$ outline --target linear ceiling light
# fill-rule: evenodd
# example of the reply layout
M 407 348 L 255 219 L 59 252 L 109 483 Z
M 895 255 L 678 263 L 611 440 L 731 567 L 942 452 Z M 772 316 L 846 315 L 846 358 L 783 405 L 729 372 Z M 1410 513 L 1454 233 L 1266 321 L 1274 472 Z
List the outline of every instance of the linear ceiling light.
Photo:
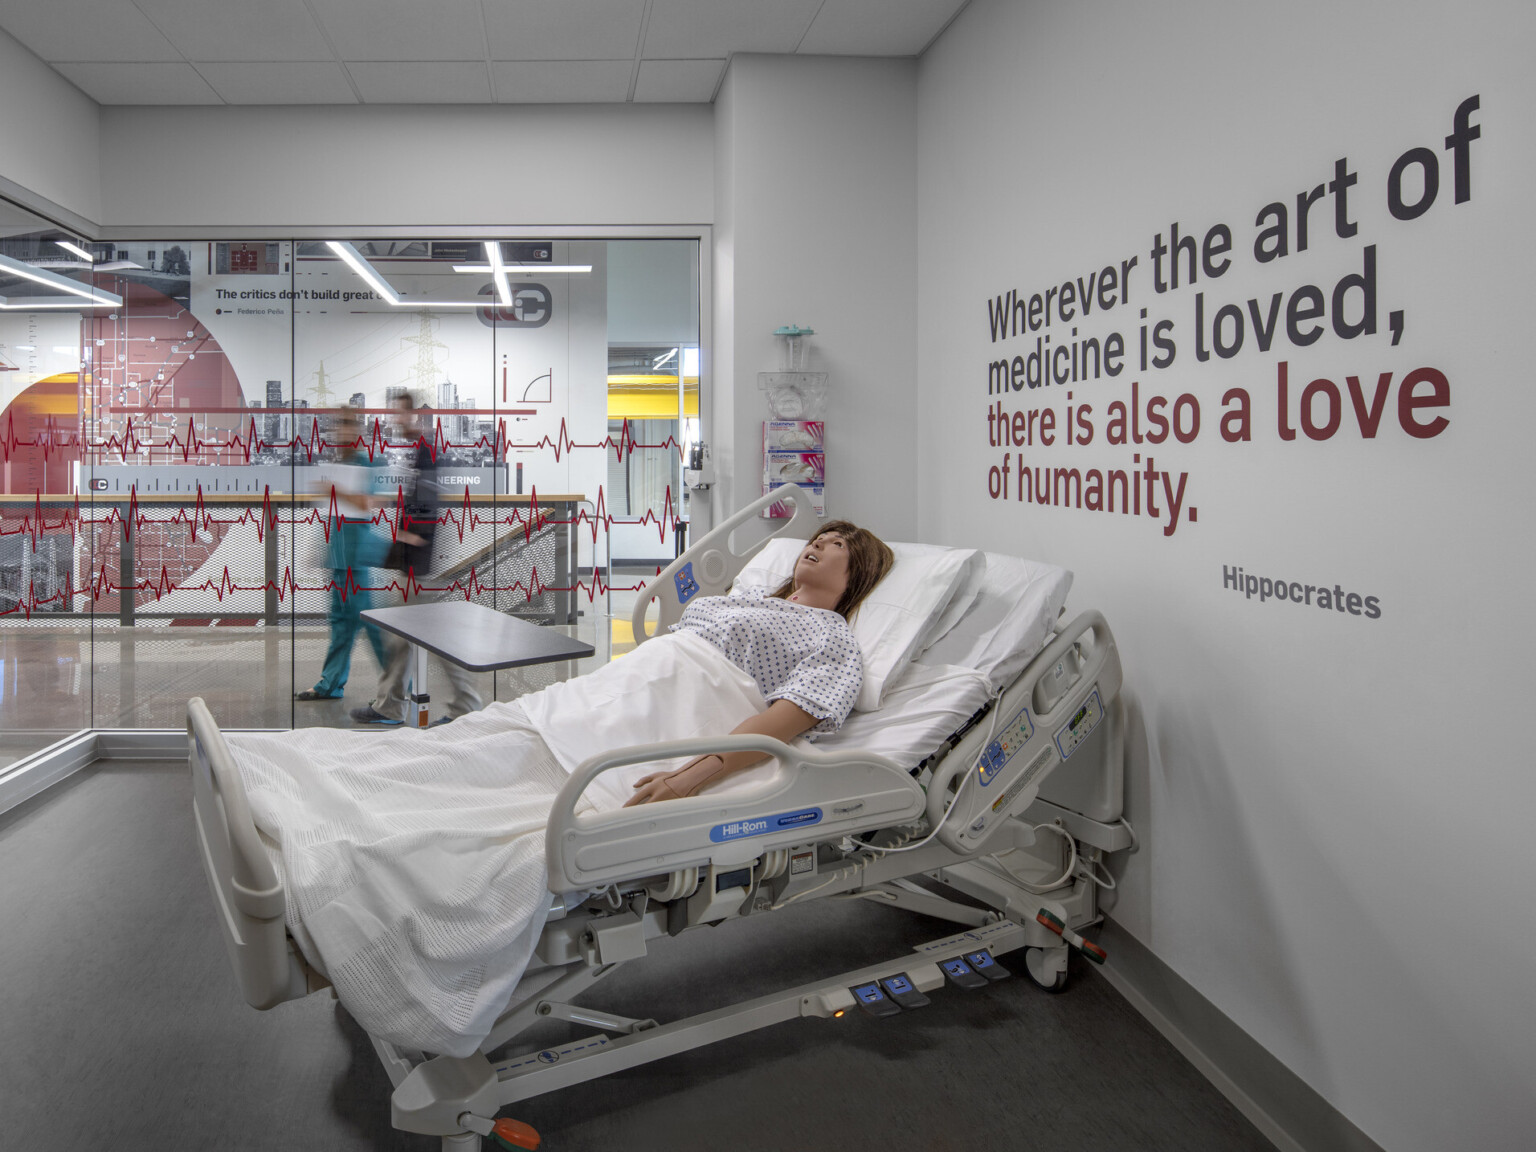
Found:
M 98 308 L 108 308 L 117 306 L 108 301 L 90 301 L 75 299 L 61 299 L 57 297 L 8 297 L 0 296 L 0 310 L 8 311 L 79 310 Z
M 499 241 L 486 241 L 484 245 L 487 253 L 490 269 L 499 303 L 504 307 L 511 307 L 511 295 L 505 267 L 503 263 Z
M 537 273 L 541 274 L 556 273 L 584 274 L 592 271 L 592 265 L 559 265 L 531 263 L 527 264 L 507 263 L 503 261 L 501 265 L 507 274 Z M 491 264 L 453 265 L 453 272 L 482 275 L 492 274 L 494 270 Z
M 326 241 L 331 250 L 350 267 L 383 299 L 392 306 L 417 309 L 458 308 L 480 308 L 486 306 L 486 300 L 459 301 L 434 301 L 410 299 L 402 299 L 399 293 L 387 283 L 351 243 L 339 241 Z
M 80 245 L 70 240 L 55 240 L 54 242 L 60 247 L 73 254 L 78 256 L 88 263 L 95 263 L 95 257 L 86 249 Z
M 0 253 L 0 268 L 20 277 L 85 298 L 95 306 L 122 306 L 122 297 L 83 285 L 75 281 L 4 255 Z M 66 306 L 61 303 L 52 306 Z
M 386 301 L 392 305 L 398 306 L 401 302 L 397 293 L 375 271 L 350 242 L 328 241 L 328 246 Z

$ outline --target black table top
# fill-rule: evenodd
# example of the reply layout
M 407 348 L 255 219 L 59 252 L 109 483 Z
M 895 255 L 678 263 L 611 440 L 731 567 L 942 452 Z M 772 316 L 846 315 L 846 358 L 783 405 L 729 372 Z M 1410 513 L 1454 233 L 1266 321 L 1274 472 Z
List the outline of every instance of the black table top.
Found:
M 370 609 L 362 613 L 363 618 L 468 670 L 480 672 L 593 656 L 594 647 L 570 638 L 555 629 L 539 626 L 469 601 L 453 600 Z

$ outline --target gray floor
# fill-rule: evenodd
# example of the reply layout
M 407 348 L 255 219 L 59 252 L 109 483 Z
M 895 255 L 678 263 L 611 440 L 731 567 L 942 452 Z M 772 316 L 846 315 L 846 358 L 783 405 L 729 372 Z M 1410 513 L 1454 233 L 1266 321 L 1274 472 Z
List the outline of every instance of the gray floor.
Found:
M 185 764 L 96 765 L 0 819 L 0 1114 L 5 1148 L 222 1149 L 397 1149 L 434 1152 L 437 1141 L 396 1133 L 388 1123 L 389 1084 L 362 1032 L 325 993 L 260 1014 L 241 1003 L 224 955 L 193 841 Z M 1075 968 L 1066 993 L 1050 997 L 1020 977 L 971 993 L 945 988 L 926 1009 L 889 1019 L 798 1020 L 525 1103 L 507 1112 L 538 1127 L 550 1152 L 699 1150 L 1036 1148 L 1268 1150 L 1269 1143 L 1093 972 Z M 876 906 L 816 902 L 658 943 L 650 957 L 610 977 L 591 1004 L 664 1020 L 896 955 L 912 943 L 948 934 L 948 925 Z

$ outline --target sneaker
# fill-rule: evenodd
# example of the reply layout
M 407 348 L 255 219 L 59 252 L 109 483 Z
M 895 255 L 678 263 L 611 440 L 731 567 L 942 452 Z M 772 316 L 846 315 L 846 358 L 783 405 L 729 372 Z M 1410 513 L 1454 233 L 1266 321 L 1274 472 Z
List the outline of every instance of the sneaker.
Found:
M 403 720 L 389 717 L 377 711 L 371 704 L 349 710 L 354 723 L 384 726 L 403 726 Z
M 454 718 L 450 716 L 443 716 L 433 720 L 428 724 L 429 729 L 450 723 Z

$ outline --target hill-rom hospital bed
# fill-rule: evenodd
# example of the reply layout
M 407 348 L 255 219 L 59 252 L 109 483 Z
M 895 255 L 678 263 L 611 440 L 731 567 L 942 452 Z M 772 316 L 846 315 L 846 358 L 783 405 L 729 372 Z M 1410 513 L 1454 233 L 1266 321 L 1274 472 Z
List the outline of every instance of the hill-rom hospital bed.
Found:
M 1133 845 L 1122 811 L 1121 661 L 1105 619 L 1089 610 L 1062 624 L 1070 572 L 993 553 L 896 544 L 897 565 L 853 621 L 867 667 L 859 704 L 838 733 L 787 745 L 762 737 L 706 735 L 636 745 L 615 735 L 646 732 L 643 713 L 683 715 L 667 731 L 695 732 L 710 716 L 688 712 L 729 676 L 691 643 L 650 644 L 695 596 L 778 584 L 817 525 L 808 499 L 790 486 L 772 494 L 795 505 L 795 516 L 768 541 L 733 552 L 733 534 L 756 517 L 765 501 L 753 503 L 694 545 L 648 585 L 634 609 L 636 649 L 597 674 L 545 691 L 545 717 L 580 713 L 588 745 L 552 730 L 548 746 L 580 764 L 483 768 L 526 729 L 529 713 L 501 704 L 430 731 L 222 734 L 200 698 L 188 704 L 195 824 L 229 955 L 245 999 L 262 1010 L 329 986 L 368 1032 L 391 1080 L 393 1125 L 442 1139 L 443 1149 L 478 1149 L 482 1135 L 531 1148 L 538 1136 L 495 1114 L 512 1103 L 795 1017 L 899 1014 L 948 982 L 973 987 L 1008 974 L 996 958 L 1023 950 L 1022 971 L 1050 991 L 1064 985 L 1069 944 L 1103 961 L 1079 931 L 1097 922 L 1102 854 Z M 652 939 L 824 899 L 875 900 L 952 923 L 957 929 L 906 954 L 667 1024 L 582 1007 L 581 994 L 620 966 L 643 959 Z M 708 751 L 755 749 L 773 757 L 694 798 L 621 808 L 635 778 Z M 359 825 L 394 804 L 396 820 L 343 859 L 332 844 L 312 861 L 303 852 L 315 829 Z M 549 1049 L 511 1043 L 535 1024 L 553 1019 L 592 1029 L 589 1036 Z M 635 709 L 645 684 L 660 679 L 680 690 Z M 430 918 L 410 920 L 416 897 L 438 899 Z

